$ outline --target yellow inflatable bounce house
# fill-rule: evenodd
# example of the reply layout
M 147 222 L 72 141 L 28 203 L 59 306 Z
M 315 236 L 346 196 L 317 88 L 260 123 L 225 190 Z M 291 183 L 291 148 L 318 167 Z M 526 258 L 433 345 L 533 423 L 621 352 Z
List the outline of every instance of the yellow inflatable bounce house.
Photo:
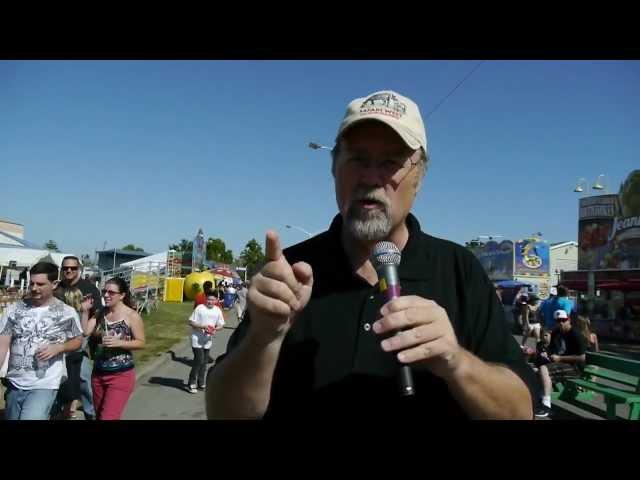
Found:
M 195 272 L 190 274 L 185 277 L 184 286 L 184 294 L 186 298 L 193 301 L 198 293 L 203 291 L 204 289 L 203 285 L 205 281 L 210 281 L 215 287 L 215 277 L 211 272 L 207 271 L 201 272 Z

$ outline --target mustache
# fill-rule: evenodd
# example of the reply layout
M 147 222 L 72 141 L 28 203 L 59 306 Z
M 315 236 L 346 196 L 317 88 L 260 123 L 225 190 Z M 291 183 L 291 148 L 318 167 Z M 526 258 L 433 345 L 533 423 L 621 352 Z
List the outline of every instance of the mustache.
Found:
M 355 192 L 353 200 L 354 202 L 365 201 L 374 201 L 379 203 L 383 205 L 386 209 L 390 208 L 390 203 L 388 199 L 383 192 L 374 190 L 359 189 Z

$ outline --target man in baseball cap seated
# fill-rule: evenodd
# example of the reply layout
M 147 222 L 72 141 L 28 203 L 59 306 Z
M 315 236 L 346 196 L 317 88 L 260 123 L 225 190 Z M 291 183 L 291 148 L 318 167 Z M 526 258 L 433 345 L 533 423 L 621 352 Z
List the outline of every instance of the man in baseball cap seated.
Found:
M 540 366 L 539 373 L 543 388 L 542 404 L 536 411 L 536 417 L 548 417 L 551 407 L 551 392 L 553 383 L 562 382 L 566 379 L 579 377 L 586 358 L 586 341 L 578 330 L 573 328 L 569 316 L 566 311 L 561 309 L 554 312 L 554 318 L 558 325 L 552 332 L 550 348 L 549 350 L 551 363 Z

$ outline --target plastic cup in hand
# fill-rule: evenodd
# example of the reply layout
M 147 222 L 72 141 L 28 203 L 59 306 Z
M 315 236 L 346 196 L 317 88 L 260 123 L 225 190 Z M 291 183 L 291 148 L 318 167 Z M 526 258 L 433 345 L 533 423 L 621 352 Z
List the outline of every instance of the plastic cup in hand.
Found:
M 36 369 L 35 373 L 37 378 L 43 378 L 49 365 L 49 360 L 42 360 L 38 357 L 38 353 L 42 350 L 48 345 L 42 344 L 37 347 L 36 352 Z

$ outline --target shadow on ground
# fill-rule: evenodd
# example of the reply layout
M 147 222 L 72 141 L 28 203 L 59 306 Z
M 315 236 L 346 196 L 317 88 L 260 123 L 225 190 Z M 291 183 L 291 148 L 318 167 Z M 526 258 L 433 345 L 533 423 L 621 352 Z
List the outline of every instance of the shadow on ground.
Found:
M 191 357 L 177 356 L 175 352 L 171 349 L 168 353 L 171 355 L 171 359 L 172 361 L 181 363 L 190 367 L 192 367 L 192 361 L 193 359 Z
M 186 391 L 186 385 L 183 379 L 170 378 L 160 377 L 152 377 L 146 382 L 149 384 L 156 385 L 160 385 L 177 389 L 182 391 Z
M 169 353 L 172 361 L 181 363 L 190 367 L 194 366 L 193 365 L 193 357 L 177 356 L 173 350 L 171 350 L 166 353 Z M 210 353 L 209 356 L 207 360 L 207 364 L 211 364 L 214 363 L 215 359 L 213 359 Z

